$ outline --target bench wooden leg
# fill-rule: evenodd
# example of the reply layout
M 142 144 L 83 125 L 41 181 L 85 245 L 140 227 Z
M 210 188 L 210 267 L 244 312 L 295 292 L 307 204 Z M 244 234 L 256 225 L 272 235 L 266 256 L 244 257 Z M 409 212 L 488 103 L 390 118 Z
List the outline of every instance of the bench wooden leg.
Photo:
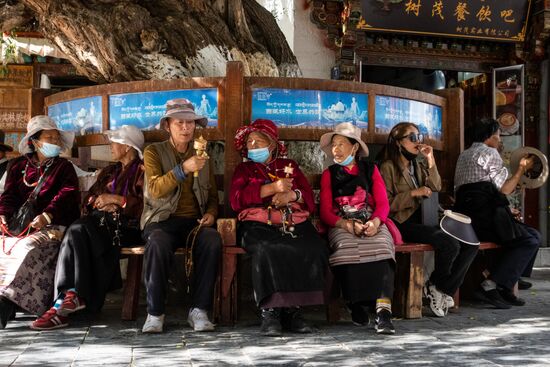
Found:
M 423 266 L 424 256 L 422 251 L 409 253 L 397 253 L 396 258 L 397 262 L 395 280 L 395 290 L 393 300 L 392 311 L 394 316 L 413 319 L 422 317 L 422 288 L 424 284 Z
M 406 309 L 405 317 L 409 319 L 420 318 L 422 317 L 422 291 L 424 284 L 423 266 L 424 266 L 424 252 L 414 252 L 410 254 L 409 281 L 409 285 L 407 294 Z
M 137 316 L 137 311 L 139 303 L 139 299 L 143 261 L 143 255 L 132 255 L 128 257 L 127 279 L 124 288 L 124 292 L 122 309 L 121 320 L 135 320 Z
M 235 254 L 225 252 L 223 258 L 221 288 L 221 309 L 220 322 L 225 325 L 231 325 L 236 322 L 237 302 L 238 302 L 237 295 L 237 277 L 236 273 L 237 263 L 237 255 Z
M 460 289 L 457 289 L 454 295 L 453 294 L 454 305 L 454 309 L 458 309 L 460 305 Z

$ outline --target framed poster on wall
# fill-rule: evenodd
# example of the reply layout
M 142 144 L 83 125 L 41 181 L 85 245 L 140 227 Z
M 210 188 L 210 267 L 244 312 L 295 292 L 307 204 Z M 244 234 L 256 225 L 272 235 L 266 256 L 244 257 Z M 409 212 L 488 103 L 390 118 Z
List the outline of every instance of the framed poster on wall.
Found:
M 398 122 L 412 122 L 418 125 L 420 132 L 431 139 L 440 140 L 442 136 L 442 107 L 418 101 L 388 96 L 377 95 L 375 107 L 375 131 L 379 134 L 387 134 Z
M 524 145 L 524 123 L 525 119 L 524 102 L 524 65 L 516 65 L 507 67 L 493 69 L 493 118 L 498 121 L 500 128 L 502 145 L 500 152 L 505 164 L 509 171 L 510 175 L 514 173 L 510 171 L 510 157 L 512 152 Z M 517 190 L 508 197 L 512 206 L 519 209 L 523 207 L 523 194 L 521 190 Z
M 92 96 L 59 103 L 48 106 L 48 115 L 55 121 L 59 128 L 69 131 L 73 131 L 77 136 L 80 135 L 99 133 L 102 131 L 102 96 Z
M 524 117 L 524 65 L 518 65 L 516 66 L 506 67 L 493 69 L 493 116 L 499 123 L 502 136 L 518 135 L 523 137 Z
M 158 128 L 160 118 L 165 114 L 166 108 L 166 102 L 171 99 L 182 98 L 188 99 L 193 105 L 196 113 L 208 118 L 208 127 L 218 127 L 218 97 L 216 88 L 208 88 L 206 89 L 170 90 L 149 92 L 117 94 L 109 95 L 109 113 L 110 129 L 116 129 L 123 125 L 133 125 L 143 130 L 152 130 Z
M 271 119 L 278 127 L 288 127 L 331 128 L 342 122 L 350 122 L 361 128 L 368 128 L 368 93 L 340 92 L 313 90 L 267 88 L 253 89 L 252 98 L 252 121 L 256 119 Z

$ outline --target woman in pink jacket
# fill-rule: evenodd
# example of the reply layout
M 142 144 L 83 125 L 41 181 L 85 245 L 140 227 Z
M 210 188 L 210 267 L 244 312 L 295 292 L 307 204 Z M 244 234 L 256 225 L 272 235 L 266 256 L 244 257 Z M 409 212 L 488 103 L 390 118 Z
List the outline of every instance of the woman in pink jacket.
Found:
M 349 123 L 342 123 L 336 126 L 335 131 L 325 134 L 321 138 L 321 148 L 334 163 L 323 172 L 321 180 L 320 215 L 323 222 L 330 227 L 329 234 L 329 245 L 332 251 L 329 261 L 336 278 L 340 284 L 343 296 L 351 310 L 353 322 L 357 325 L 365 325 L 368 321 L 368 314 L 372 315 L 377 333 L 382 334 L 394 334 L 395 330 L 391 320 L 391 302 L 394 284 L 395 256 L 394 241 L 392 234 L 399 237 L 392 222 L 388 220 L 389 206 L 385 186 L 377 167 L 372 163 L 360 158 L 368 155 L 368 148 L 361 138 L 361 129 Z

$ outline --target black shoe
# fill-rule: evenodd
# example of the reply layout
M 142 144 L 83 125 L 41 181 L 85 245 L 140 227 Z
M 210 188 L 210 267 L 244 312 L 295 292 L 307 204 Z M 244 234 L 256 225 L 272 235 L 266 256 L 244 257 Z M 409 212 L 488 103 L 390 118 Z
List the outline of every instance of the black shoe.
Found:
M 390 335 L 395 334 L 395 329 L 391 319 L 392 315 L 390 311 L 384 309 L 376 313 L 375 325 L 375 329 L 377 334 L 386 334 Z
M 526 290 L 531 288 L 532 287 L 532 283 L 525 281 L 524 280 L 520 278 L 518 281 L 518 288 L 521 290 Z
M 474 294 L 477 299 L 490 304 L 499 309 L 510 309 L 511 305 L 504 300 L 501 296 L 496 288 L 486 291 L 482 288 L 474 292 Z
M 15 317 L 15 304 L 12 302 L 4 298 L 0 298 L 0 329 L 4 329 L 7 325 L 8 321 L 14 319 Z
M 302 333 L 300 334 L 312 333 L 312 328 L 304 321 L 303 317 L 299 308 L 289 308 L 283 310 L 281 317 L 281 322 L 284 329 L 296 333 Z
M 350 312 L 352 321 L 354 325 L 359 326 L 363 326 L 367 325 L 369 321 L 367 312 L 365 311 L 365 307 L 361 305 L 358 303 L 349 303 L 348 302 L 347 307 Z
M 516 306 L 524 306 L 526 302 L 522 299 L 514 295 L 512 291 L 503 288 L 499 288 L 498 291 L 500 295 L 505 301 L 511 305 Z
M 264 336 L 276 337 L 282 335 L 282 328 L 280 320 L 281 314 L 280 309 L 262 309 L 261 313 L 262 321 L 261 327 L 261 331 Z

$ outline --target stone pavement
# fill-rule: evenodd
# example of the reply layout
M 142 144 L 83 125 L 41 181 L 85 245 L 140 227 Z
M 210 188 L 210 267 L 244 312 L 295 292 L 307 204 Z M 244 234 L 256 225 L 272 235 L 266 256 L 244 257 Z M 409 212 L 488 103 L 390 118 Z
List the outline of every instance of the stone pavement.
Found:
M 289 334 L 279 338 L 267 338 L 260 335 L 258 329 L 259 322 L 255 318 L 243 321 L 236 327 L 221 327 L 214 333 L 193 333 L 186 324 L 183 311 L 171 310 L 167 317 L 165 333 L 158 335 L 143 335 L 140 330 L 146 310 L 140 309 L 140 319 L 135 322 L 120 322 L 120 306 L 109 304 L 102 313 L 89 320 L 84 315 L 76 319 L 69 328 L 47 332 L 37 332 L 27 328 L 32 318 L 21 314 L 4 330 L 0 330 L 0 366 L 87 366 L 96 365 L 119 366 L 203 366 L 244 365 L 263 366 L 279 365 L 288 366 L 393 366 L 416 365 L 451 366 L 507 366 L 550 365 L 550 268 L 536 269 L 533 276 L 534 288 L 528 291 L 522 291 L 521 296 L 527 300 L 527 305 L 506 310 L 495 310 L 480 304 L 464 303 L 459 310 L 443 318 L 427 317 L 417 320 L 395 320 L 396 336 L 376 336 L 373 330 L 353 326 L 348 320 L 329 326 L 322 318 L 322 309 L 307 309 L 306 317 L 318 325 L 318 332 L 303 336 Z

